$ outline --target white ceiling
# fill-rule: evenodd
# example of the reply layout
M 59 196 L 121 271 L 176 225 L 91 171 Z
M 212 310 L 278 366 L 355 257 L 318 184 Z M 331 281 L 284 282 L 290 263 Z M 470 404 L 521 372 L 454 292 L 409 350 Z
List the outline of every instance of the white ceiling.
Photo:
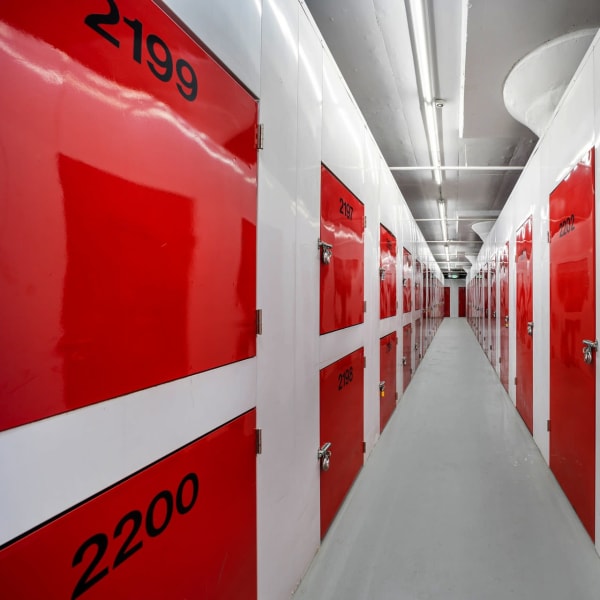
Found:
M 524 167 L 538 137 L 509 114 L 503 99 L 504 82 L 515 64 L 544 43 L 572 31 L 600 26 L 600 0 L 422 0 L 428 3 L 437 96 L 444 101 L 444 107 L 438 110 L 442 142 L 442 164 L 446 166 Z M 371 129 L 389 166 L 402 168 L 431 165 L 415 69 L 405 0 L 305 0 Z M 460 271 L 469 265 L 466 255 L 476 255 L 482 241 L 471 227 L 473 223 L 494 219 L 502 208 L 519 176 L 520 170 L 443 170 L 442 197 L 447 201 L 449 250 L 452 270 Z M 393 170 L 399 186 L 432 251 L 445 272 L 447 267 L 437 206 L 440 193 L 430 170 Z M 464 69 L 464 97 L 460 88 Z M 460 136 L 460 124 L 464 116 L 464 130 Z

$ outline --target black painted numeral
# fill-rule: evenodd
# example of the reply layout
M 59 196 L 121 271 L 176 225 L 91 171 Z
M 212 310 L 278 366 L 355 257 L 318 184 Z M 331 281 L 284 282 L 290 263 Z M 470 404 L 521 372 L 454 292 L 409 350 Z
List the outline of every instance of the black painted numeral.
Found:
M 109 13 L 105 14 L 91 14 L 85 17 L 84 22 L 87 25 L 102 36 L 109 42 L 118 48 L 120 47 L 120 42 L 101 26 L 104 25 L 115 25 L 119 23 L 120 17 L 119 11 L 117 6 L 115 0 L 106 0 L 109 6 Z
M 339 209 L 340 214 L 344 215 L 346 218 L 351 220 L 352 218 L 353 209 L 352 205 L 347 202 L 342 198 L 339 199 L 340 203 L 340 211 Z
M 562 237 L 575 230 L 575 218 L 574 213 L 564 219 L 559 223 L 559 237 Z
M 351 383 L 353 379 L 353 367 L 350 367 L 338 375 L 338 391 L 344 390 L 343 388 Z
M 133 510 L 125 515 L 116 526 L 113 537 L 115 539 L 121 535 L 125 524 L 130 520 L 133 524 L 132 529 L 120 549 L 114 561 L 113 568 L 117 567 L 136 552 L 142 548 L 143 543 L 140 539 L 134 546 L 130 547 L 129 546 L 137 534 L 142 523 L 142 513 L 138 510 Z
M 92 577 L 91 576 L 94 570 L 102 559 L 108 547 L 108 537 L 103 533 L 99 533 L 94 535 L 85 541 L 79 548 L 75 554 L 72 563 L 73 568 L 78 565 L 83 561 L 86 550 L 92 546 L 96 546 L 97 550 L 90 563 L 75 586 L 71 599 L 74 600 L 103 578 L 109 573 L 108 566 L 101 570 Z
M 193 508 L 197 500 L 199 489 L 199 481 L 196 473 L 191 472 L 184 476 L 180 482 L 174 499 L 173 494 L 167 490 L 163 490 L 157 493 L 149 504 L 145 517 L 145 530 L 150 538 L 155 538 L 164 532 L 171 522 L 175 508 L 178 514 L 185 515 Z M 109 537 L 104 533 L 97 533 L 86 540 L 76 551 L 72 563 L 72 568 L 81 564 L 88 548 L 95 546 L 97 550 L 84 572 L 78 581 L 72 593 L 71 600 L 75 600 L 109 573 L 109 567 L 104 568 L 94 574 L 95 570 L 106 553 L 109 545 Z M 140 510 L 132 510 L 123 516 L 116 525 L 113 535 L 114 540 L 122 536 L 127 523 L 132 522 L 131 529 L 119 549 L 112 566 L 114 570 L 143 547 L 143 540 L 134 541 L 141 529 L 144 517 Z M 187 490 L 191 484 L 191 494 Z M 164 511 L 159 508 L 164 503 Z
M 192 66 L 185 60 L 180 58 L 175 61 L 168 44 L 159 36 L 151 33 L 147 35 L 145 48 L 150 60 L 145 61 L 152 74 L 159 80 L 166 83 L 172 80 L 174 71 L 177 77 L 176 86 L 179 93 L 186 100 L 191 102 L 196 99 L 198 92 L 198 83 L 197 76 Z M 115 0 L 106 0 L 109 7 L 109 12 L 105 14 L 94 13 L 86 16 L 83 22 L 113 45 L 120 49 L 120 41 L 108 32 L 106 27 L 119 24 L 121 17 Z M 123 17 L 123 22 L 131 28 L 133 33 L 132 58 L 137 63 L 142 64 L 144 30 L 141 20 Z M 349 214 L 351 219 L 352 206 Z

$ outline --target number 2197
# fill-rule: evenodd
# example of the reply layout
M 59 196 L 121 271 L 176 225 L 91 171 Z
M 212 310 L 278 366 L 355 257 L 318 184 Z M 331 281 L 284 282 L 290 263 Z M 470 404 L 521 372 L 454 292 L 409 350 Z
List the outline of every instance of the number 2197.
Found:
M 180 58 L 175 61 L 166 42 L 157 35 L 147 33 L 145 47 L 149 60 L 145 60 L 149 69 L 156 78 L 163 82 L 169 82 L 175 70 L 178 79 L 176 86 L 182 97 L 190 102 L 196 99 L 198 91 L 197 76 L 192 66 L 185 60 Z M 117 25 L 122 18 L 115 0 L 106 0 L 109 13 L 94 13 L 86 16 L 83 22 L 117 48 L 121 48 L 121 41 L 109 31 L 109 27 Z M 137 19 L 130 19 L 124 16 L 122 21 L 133 30 L 132 59 L 141 65 L 143 56 L 143 43 L 144 31 L 142 22 Z

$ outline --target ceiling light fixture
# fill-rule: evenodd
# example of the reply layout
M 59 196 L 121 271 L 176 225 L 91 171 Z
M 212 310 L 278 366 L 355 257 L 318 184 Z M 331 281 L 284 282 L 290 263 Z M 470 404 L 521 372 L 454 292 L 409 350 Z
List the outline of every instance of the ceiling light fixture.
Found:
M 428 17 L 426 3 L 422 0 L 409 0 L 411 27 L 413 35 L 415 56 L 419 81 L 423 98 L 425 121 L 432 164 L 434 168 L 435 181 L 438 186 L 442 186 L 441 157 L 441 152 L 439 140 L 439 130 L 436 111 L 436 104 L 440 100 L 435 98 L 431 65 L 431 45 L 428 32 Z
M 444 199 L 440 199 L 438 202 L 438 206 L 439 216 L 441 224 L 442 230 L 442 237 L 445 243 L 449 242 L 448 241 L 447 215 L 446 212 L 446 204 Z M 446 249 L 447 252 L 447 246 Z

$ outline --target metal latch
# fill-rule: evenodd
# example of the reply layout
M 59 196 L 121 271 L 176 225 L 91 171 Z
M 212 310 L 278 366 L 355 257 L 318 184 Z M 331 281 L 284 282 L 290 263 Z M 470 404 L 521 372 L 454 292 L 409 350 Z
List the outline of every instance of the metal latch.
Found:
M 504 319 L 505 325 L 505 327 L 509 328 L 509 315 L 505 315 Z
M 534 322 L 528 322 L 527 325 L 527 334 L 531 336 L 533 335 Z
M 331 443 L 327 441 L 318 451 L 318 459 L 320 462 L 320 466 L 321 470 L 325 472 L 329 470 L 330 466 L 331 450 L 330 451 Z
M 379 384 L 379 386 L 380 396 L 383 397 L 385 396 L 385 381 L 381 381 Z
M 381 267 L 379 270 L 379 272 L 380 280 L 383 281 L 385 280 L 386 270 L 384 267 Z
M 321 254 L 321 259 L 322 263 L 327 265 L 330 264 L 333 254 L 333 245 L 327 243 L 319 239 L 318 244 Z
M 407 365 L 407 361 L 406 357 L 402 357 L 402 365 L 405 366 Z
M 584 345 L 583 352 L 584 358 L 584 362 L 589 365 L 593 363 L 593 357 L 592 350 L 597 352 L 598 348 L 598 340 L 593 341 L 589 340 L 581 340 Z

